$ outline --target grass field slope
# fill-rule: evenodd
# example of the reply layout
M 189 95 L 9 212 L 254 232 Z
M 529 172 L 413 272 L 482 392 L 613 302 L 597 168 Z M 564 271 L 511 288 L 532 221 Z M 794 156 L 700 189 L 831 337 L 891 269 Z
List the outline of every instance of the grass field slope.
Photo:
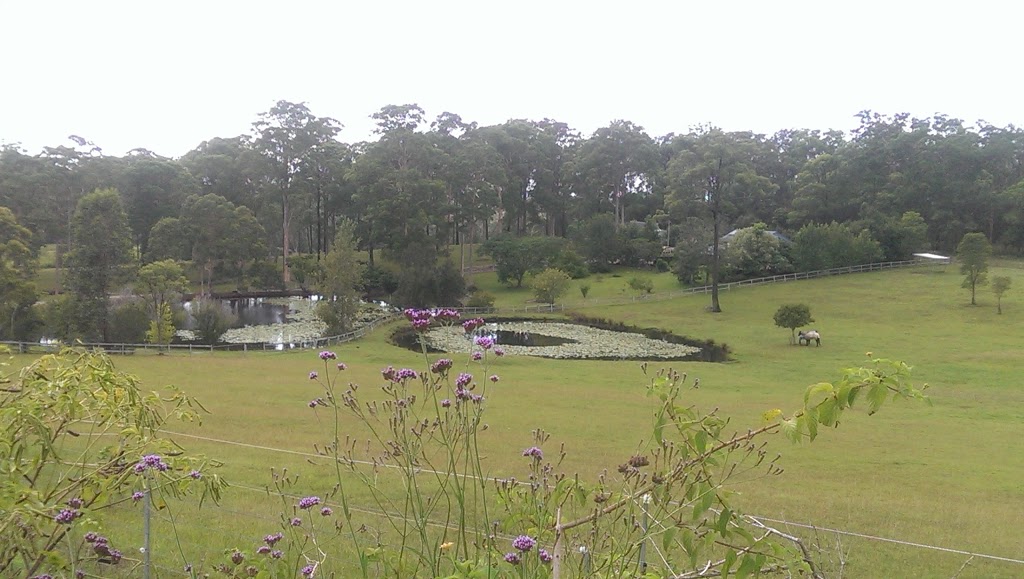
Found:
M 1015 284 L 1003 299 L 1003 315 L 996 314 L 995 299 L 985 288 L 979 294 L 979 305 L 972 307 L 955 269 L 924 267 L 743 288 L 722 294 L 722 314 L 706 313 L 707 295 L 578 310 L 582 313 L 729 344 L 736 360 L 726 364 L 672 363 L 674 367 L 700 379 L 701 387 L 689 394 L 692 404 L 730 416 L 737 431 L 758 425 L 765 409 L 797 409 L 807 385 L 837 378 L 839 368 L 869 364 L 866 354 L 908 362 L 916 385 L 927 383 L 932 404 L 895 403 L 873 417 L 861 410 L 850 413 L 836 431 L 823 432 L 814 443 L 794 446 L 777 436 L 771 448 L 783 454 L 783 475 L 741 481 L 738 502 L 745 511 L 773 519 L 865 535 L 842 535 L 778 522 L 777 527 L 812 539 L 830 576 L 857 578 L 904 577 L 1024 577 L 1024 445 L 1020 441 L 1024 420 L 1024 292 L 1024 272 L 1016 262 L 1002 262 L 989 275 L 1009 275 Z M 234 484 L 221 507 L 183 507 L 177 531 L 183 549 L 202 552 L 208 566 L 223 558 L 223 549 L 246 545 L 274 530 L 281 508 L 261 490 L 270 482 L 271 467 L 301 474 L 297 494 L 324 493 L 332 478 L 318 459 L 303 455 L 326 440 L 316 414 L 306 404 L 318 394 L 306 376 L 320 364 L 314 351 L 271 354 L 126 357 L 117 365 L 141 377 L 150 388 L 172 382 L 196 397 L 212 412 L 201 424 L 180 426 L 174 438 L 186 448 L 223 460 L 222 474 Z M 530 444 L 530 431 L 541 426 L 569 451 L 563 469 L 592 480 L 626 460 L 648 430 L 652 408 L 643 395 L 644 377 L 637 362 L 567 361 L 508 356 L 494 360 L 491 370 L 502 377 L 489 391 L 488 429 L 481 434 L 489 471 L 495 476 L 521 474 L 516 457 Z M 422 367 L 422 357 L 387 343 L 388 329 L 367 338 L 337 347 L 338 358 L 348 364 L 347 379 L 371 389 L 379 384 L 381 367 Z M 789 331 L 773 325 L 772 314 L 783 303 L 808 303 L 822 337 L 822 347 L 789 345 Z M 180 569 L 166 523 L 155 522 L 161 566 Z M 138 512 L 126 509 L 116 531 L 131 545 L 141 524 Z

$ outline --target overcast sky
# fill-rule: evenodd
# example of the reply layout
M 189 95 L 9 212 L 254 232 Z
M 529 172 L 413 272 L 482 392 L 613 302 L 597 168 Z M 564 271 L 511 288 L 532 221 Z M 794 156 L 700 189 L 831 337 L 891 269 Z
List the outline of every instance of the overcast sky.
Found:
M 615 119 L 633 120 L 654 137 L 708 123 L 727 129 L 771 133 L 784 128 L 853 129 L 861 109 L 926 117 L 938 112 L 973 123 L 981 118 L 999 126 L 1024 124 L 1020 37 L 1024 11 L 1018 2 L 788 1 L 515 1 L 317 2 L 137 1 L 56 1 L 0 0 L 0 36 L 4 53 L 0 76 L 0 143 L 19 143 L 33 155 L 43 147 L 65 144 L 70 133 L 87 138 L 115 156 L 139 146 L 176 158 L 208 139 L 246 133 L 259 114 L 281 99 L 306 103 L 316 115 L 333 117 L 346 126 L 340 138 L 348 143 L 371 138 L 371 114 L 386 104 L 419 103 L 431 119 L 446 110 L 486 126 L 514 118 L 560 120 L 586 135 Z

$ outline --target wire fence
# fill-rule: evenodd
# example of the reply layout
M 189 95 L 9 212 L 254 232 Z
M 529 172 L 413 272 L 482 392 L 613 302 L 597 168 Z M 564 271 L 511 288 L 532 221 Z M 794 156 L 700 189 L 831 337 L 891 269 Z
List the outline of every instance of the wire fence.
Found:
M 965 556 L 1000 563 L 1024 565 L 1024 559 L 943 546 L 861 532 L 756 515 L 745 515 L 746 519 L 759 526 L 767 522 L 789 529 L 803 529 L 817 534 L 824 533 L 840 537 L 852 537 L 872 543 L 896 545 L 909 548 Z M 280 523 L 282 519 L 267 511 L 267 506 L 274 502 L 244 500 L 241 504 L 251 506 L 247 509 L 241 506 L 231 507 L 224 504 L 208 504 L 202 508 L 212 508 L 226 516 L 221 519 L 245 525 L 245 521 L 256 523 L 256 527 L 272 530 L 272 526 Z M 167 435 L 189 437 L 217 445 L 241 447 L 285 455 L 324 458 L 320 455 L 302 451 L 240 442 L 169 431 L 163 431 Z M 176 536 L 174 539 L 192 560 L 186 562 L 203 564 L 208 569 L 215 563 L 227 558 L 223 551 L 211 550 L 211 545 L 196 543 Z M 303 495 L 296 493 L 287 493 L 268 487 L 234 482 L 228 487 L 248 494 L 258 494 L 266 498 L 279 497 L 295 503 Z M 386 511 L 379 505 L 368 506 L 349 503 L 347 509 L 369 517 L 385 517 L 398 520 L 405 519 L 400 513 Z M 145 517 L 149 516 L 165 524 L 153 528 L 173 532 L 173 522 L 165 512 L 141 510 L 137 518 L 140 530 L 146 525 Z M 166 556 L 178 556 L 166 553 L 157 557 L 151 565 L 162 576 L 188 576 L 181 566 L 174 568 L 167 566 Z M 452 521 L 428 520 L 426 525 L 440 529 L 452 528 Z M 469 474 L 467 478 L 484 482 L 495 483 L 509 480 L 489 477 L 482 478 Z M 325 499 L 322 504 L 337 510 L 346 507 Z M 644 497 L 635 497 L 638 508 L 646 512 Z M 258 537 L 234 537 L 236 541 L 258 541 Z M 386 469 L 399 468 L 377 462 L 376 467 Z M 416 472 L 421 475 L 431 475 L 436 472 L 425 469 Z M 497 532 L 498 536 L 509 541 L 512 537 Z M 651 526 L 657 526 L 663 523 L 652 519 Z M 339 553 L 344 550 L 344 545 L 335 545 Z M 651 539 L 651 544 L 656 550 L 658 541 Z M 141 566 L 143 557 L 133 562 Z
M 77 344 L 82 347 L 101 350 L 112 355 L 132 355 L 137 353 L 166 354 L 208 354 L 220 351 L 251 352 L 280 352 L 298 349 L 318 349 L 356 340 L 402 317 L 396 313 L 379 319 L 346 333 L 314 339 L 284 343 L 265 342 L 206 345 L 200 344 L 161 344 L 106 343 L 102 342 Z M 572 309 L 645 302 L 665 301 L 685 296 L 710 293 L 712 289 L 711 284 L 665 292 L 640 294 L 629 296 L 577 300 L 554 304 L 538 304 L 497 308 L 463 307 L 453 307 L 464 316 L 478 316 L 494 314 L 507 315 L 521 315 L 557 313 Z M 718 284 L 719 291 L 728 291 L 745 287 L 812 279 L 857 273 L 876 272 L 890 269 L 934 265 L 933 262 L 922 260 L 904 260 L 900 261 L 883 262 L 804 272 L 781 274 Z M 36 342 L 0 341 L 18 353 L 28 354 L 49 353 L 57 351 L 65 345 L 59 342 Z

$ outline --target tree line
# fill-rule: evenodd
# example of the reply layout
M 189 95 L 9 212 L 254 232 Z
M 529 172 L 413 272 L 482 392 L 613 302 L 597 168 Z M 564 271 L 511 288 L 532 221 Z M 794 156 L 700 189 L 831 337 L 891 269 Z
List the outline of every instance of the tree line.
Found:
M 431 275 L 454 287 L 451 269 L 465 270 L 473 245 L 497 238 L 545 237 L 569 239 L 591 269 L 606 261 L 654 263 L 665 245 L 676 249 L 672 261 L 681 280 L 704 274 L 716 281 L 722 275 L 719 239 L 730 230 L 764 224 L 764 230 L 825 235 L 836 231 L 876 242 L 881 259 L 902 259 L 913 248 L 951 252 L 966 233 L 980 232 L 1004 251 L 1021 252 L 1024 240 L 1024 132 L 1013 126 L 972 125 L 939 114 L 925 119 L 863 111 L 852 133 L 793 128 L 770 135 L 700 126 L 683 133 L 652 137 L 636 124 L 620 119 L 586 137 L 560 121 L 516 119 L 484 127 L 446 111 L 431 120 L 417 104 L 387 105 L 374 114 L 377 141 L 344 143 L 340 121 L 314 114 L 305 104 L 282 101 L 256 117 L 249 134 L 210 139 L 176 160 L 136 148 L 121 157 L 105 155 L 100 147 L 79 136 L 33 155 L 11 144 L 0 150 L 0 205 L 9 208 L 15 224 L 31 232 L 28 248 L 56 244 L 57 286 L 66 289 L 65 261 L 77 248 L 72 224 L 80 201 L 95 190 L 115 190 L 125 213 L 128 244 L 137 261 L 191 260 L 206 288 L 228 279 L 239 285 L 288 284 L 308 270 L 302 255 L 318 264 L 328 252 L 342 223 L 349 222 L 355 246 L 368 254 L 367 276 L 386 277 L 377 266 L 382 253 L 410 283 Z M 431 302 L 429 287 L 409 290 L 410 301 Z

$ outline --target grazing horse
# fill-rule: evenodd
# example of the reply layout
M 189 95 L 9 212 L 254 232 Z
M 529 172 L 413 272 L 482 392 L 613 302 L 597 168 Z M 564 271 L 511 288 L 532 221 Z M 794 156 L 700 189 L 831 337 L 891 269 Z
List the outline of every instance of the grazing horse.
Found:
M 820 347 L 820 341 L 821 343 L 820 334 L 815 330 L 810 330 L 806 331 L 800 331 L 798 334 L 798 340 L 801 345 L 808 346 L 812 340 L 815 341 L 816 345 Z

